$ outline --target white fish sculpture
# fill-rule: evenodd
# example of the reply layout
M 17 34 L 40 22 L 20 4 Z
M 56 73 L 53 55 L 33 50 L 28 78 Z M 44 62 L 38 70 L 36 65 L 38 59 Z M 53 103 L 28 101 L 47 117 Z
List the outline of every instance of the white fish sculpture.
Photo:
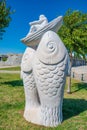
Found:
M 26 103 L 25 105 L 24 118 L 28 121 L 37 124 L 41 125 L 54 127 L 58 125 L 62 122 L 63 118 L 62 113 L 62 106 L 63 100 L 64 88 L 66 80 L 66 76 L 68 72 L 69 61 L 69 57 L 66 49 L 64 45 L 59 37 L 55 32 L 51 31 L 47 31 L 42 37 L 38 46 L 36 50 L 33 49 L 29 47 L 26 49 L 22 59 L 21 68 L 22 73 L 23 77 L 24 86 L 25 94 L 25 99 Z

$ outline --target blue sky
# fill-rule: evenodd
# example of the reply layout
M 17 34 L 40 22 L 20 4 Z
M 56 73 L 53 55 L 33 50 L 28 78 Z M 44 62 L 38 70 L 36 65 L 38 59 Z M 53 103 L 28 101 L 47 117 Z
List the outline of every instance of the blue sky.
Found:
M 0 40 L 0 54 L 3 53 L 3 54 L 10 53 L 23 53 L 26 47 L 23 43 L 20 42 L 20 39 L 24 37 L 25 37 L 28 32 L 30 27 L 29 26 L 29 22 L 36 20 L 38 20 L 38 18 L 40 14 L 44 14 L 48 19 L 48 21 L 50 21 L 60 15 L 62 15 L 62 17 L 69 8 L 70 8 L 74 10 L 79 10 L 85 13 L 87 13 L 87 0 L 7 0 L 7 4 L 10 5 L 12 10 L 16 10 L 16 12 L 15 13 L 11 15 L 12 19 L 8 28 L 6 28 L 6 33 L 4 33 L 3 38 L 3 40 Z

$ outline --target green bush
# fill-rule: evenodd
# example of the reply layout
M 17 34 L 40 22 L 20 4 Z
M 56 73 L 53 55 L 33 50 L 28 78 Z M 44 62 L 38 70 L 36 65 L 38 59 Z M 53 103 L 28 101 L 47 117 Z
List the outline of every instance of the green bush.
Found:
M 2 61 L 7 61 L 8 58 L 6 57 L 2 57 Z

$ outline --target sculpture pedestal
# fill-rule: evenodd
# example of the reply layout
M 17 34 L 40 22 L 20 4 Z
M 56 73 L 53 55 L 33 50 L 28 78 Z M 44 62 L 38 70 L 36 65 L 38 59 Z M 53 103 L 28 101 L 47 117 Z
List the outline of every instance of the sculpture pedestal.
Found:
M 36 108 L 31 108 L 27 111 L 25 110 L 24 114 L 24 118 L 28 121 L 35 124 L 47 126 L 54 127 L 58 125 L 59 124 L 61 124 L 62 120 L 62 108 L 61 107 L 57 108 L 59 107 L 52 108 L 44 107 L 34 107 Z
M 38 107 L 33 107 L 28 109 L 30 110 L 25 110 L 24 113 L 24 118 L 28 121 L 35 124 L 41 125 L 41 118 L 40 120 L 41 116 L 41 113 L 40 106 Z

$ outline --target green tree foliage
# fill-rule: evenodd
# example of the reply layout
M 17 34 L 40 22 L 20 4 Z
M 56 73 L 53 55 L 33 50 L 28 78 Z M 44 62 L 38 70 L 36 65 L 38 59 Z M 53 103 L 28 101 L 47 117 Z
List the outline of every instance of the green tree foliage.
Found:
M 70 8 L 66 13 L 63 19 L 63 25 L 60 29 L 58 33 L 64 43 L 68 50 L 70 57 L 70 65 L 72 68 L 72 56 L 73 52 L 74 54 L 79 56 L 79 55 L 83 56 L 84 59 L 87 53 L 87 13 L 83 13 L 77 10 L 76 11 L 72 11 Z M 71 88 L 71 77 L 69 77 L 68 84 L 68 91 L 70 94 Z M 71 69 L 70 72 L 71 74 Z
M 63 20 L 63 25 L 59 31 L 58 33 L 65 44 L 65 46 L 66 46 L 68 50 L 70 55 L 72 56 L 72 53 L 76 53 L 82 55 L 83 57 L 84 58 L 85 58 L 85 54 L 87 54 L 87 13 L 83 13 L 79 11 L 75 10 L 77 11 L 72 11 L 70 8 L 66 13 Z
M 0 38 L 1 40 L 4 32 L 5 32 L 5 28 L 8 27 L 11 20 L 10 14 L 11 15 L 10 9 L 11 8 L 6 6 L 6 1 L 4 0 L 0 0 Z

